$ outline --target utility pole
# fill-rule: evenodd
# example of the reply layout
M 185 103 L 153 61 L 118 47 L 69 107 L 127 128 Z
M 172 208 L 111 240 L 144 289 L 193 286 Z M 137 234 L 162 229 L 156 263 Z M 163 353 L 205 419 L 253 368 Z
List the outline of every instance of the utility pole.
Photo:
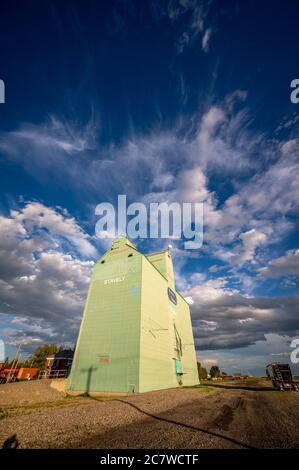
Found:
M 18 357 L 21 349 L 21 344 L 19 344 L 16 354 L 14 358 L 11 366 L 10 371 L 7 378 L 7 382 L 10 382 L 12 374 L 12 371 L 18 363 L 19 361 Z

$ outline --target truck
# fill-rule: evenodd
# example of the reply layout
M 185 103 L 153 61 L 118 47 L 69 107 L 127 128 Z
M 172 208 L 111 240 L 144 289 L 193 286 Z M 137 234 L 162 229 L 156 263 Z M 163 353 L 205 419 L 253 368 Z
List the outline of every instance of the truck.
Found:
M 283 391 L 290 390 L 299 391 L 297 384 L 293 380 L 292 373 L 289 364 L 271 363 L 266 366 L 266 371 L 268 378 L 272 381 L 273 387 L 277 390 Z

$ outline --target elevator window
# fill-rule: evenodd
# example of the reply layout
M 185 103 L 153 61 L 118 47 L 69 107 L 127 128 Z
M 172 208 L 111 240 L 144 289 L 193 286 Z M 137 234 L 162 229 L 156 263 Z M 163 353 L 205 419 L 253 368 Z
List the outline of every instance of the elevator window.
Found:
M 177 298 L 175 293 L 169 288 L 167 289 L 168 295 L 168 297 L 171 302 L 175 305 L 177 305 Z

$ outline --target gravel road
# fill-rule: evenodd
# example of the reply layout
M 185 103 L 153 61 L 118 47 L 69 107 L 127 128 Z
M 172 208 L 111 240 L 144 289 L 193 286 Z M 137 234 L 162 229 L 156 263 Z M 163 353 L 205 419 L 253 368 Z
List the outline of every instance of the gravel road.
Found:
M 7 446 L 11 443 L 6 440 L 15 435 L 14 444 L 22 448 L 184 448 L 239 448 L 246 447 L 269 448 L 299 448 L 299 393 L 291 392 L 277 392 L 266 386 L 251 382 L 249 386 L 245 383 L 224 387 L 220 386 L 166 390 L 138 395 L 132 395 L 111 400 L 80 397 L 65 397 L 59 392 L 51 390 L 45 402 L 24 404 L 20 407 L 16 404 L 3 405 L 0 387 L 0 401 L 2 409 L 2 418 L 0 422 L 0 444 Z M 29 387 L 35 387 L 33 381 Z

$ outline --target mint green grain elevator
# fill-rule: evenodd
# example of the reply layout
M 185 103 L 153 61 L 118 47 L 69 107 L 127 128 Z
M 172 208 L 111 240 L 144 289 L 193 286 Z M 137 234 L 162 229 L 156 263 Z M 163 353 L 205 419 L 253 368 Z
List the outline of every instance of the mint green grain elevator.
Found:
M 90 285 L 79 334 L 73 363 L 67 387 L 69 390 L 85 392 L 142 392 L 182 386 L 198 384 L 197 364 L 188 302 L 175 290 L 173 267 L 170 250 L 151 254 L 146 256 L 139 252 L 133 244 L 125 237 L 120 237 L 113 241 L 112 246 L 95 265 Z

